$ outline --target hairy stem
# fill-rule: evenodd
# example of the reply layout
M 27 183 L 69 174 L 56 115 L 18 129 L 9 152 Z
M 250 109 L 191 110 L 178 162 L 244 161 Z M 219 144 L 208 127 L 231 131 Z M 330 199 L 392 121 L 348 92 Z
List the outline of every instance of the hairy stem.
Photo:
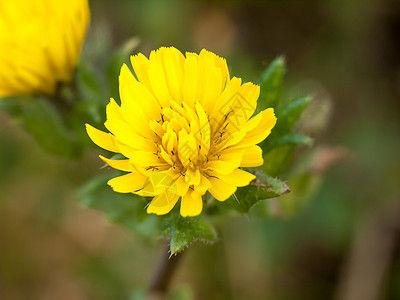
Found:
M 182 257 L 182 253 L 169 257 L 169 240 L 166 240 L 163 246 L 162 252 L 155 270 L 149 286 L 150 299 L 165 299 L 167 293 L 172 279 L 175 271 L 176 271 L 178 264 Z

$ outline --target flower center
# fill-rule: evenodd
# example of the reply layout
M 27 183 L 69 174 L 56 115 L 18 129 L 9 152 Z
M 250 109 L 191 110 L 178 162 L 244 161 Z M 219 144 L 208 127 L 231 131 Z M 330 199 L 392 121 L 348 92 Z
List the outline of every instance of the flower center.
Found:
M 153 153 L 159 158 L 163 158 L 172 169 L 181 174 L 190 185 L 195 185 L 199 184 L 204 163 L 209 162 L 210 148 L 210 124 L 207 116 L 203 108 L 199 102 L 191 106 L 185 103 L 179 104 L 171 99 L 171 106 L 162 108 L 159 120 L 151 120 L 150 127 L 154 132 L 156 136 L 155 142 L 157 145 L 157 152 Z

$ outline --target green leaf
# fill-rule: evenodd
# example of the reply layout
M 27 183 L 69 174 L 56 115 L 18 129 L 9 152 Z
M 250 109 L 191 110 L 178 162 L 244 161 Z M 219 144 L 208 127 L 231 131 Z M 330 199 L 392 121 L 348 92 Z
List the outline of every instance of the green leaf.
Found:
M 214 228 L 209 221 L 202 216 L 192 217 L 188 217 L 184 218 L 177 214 L 171 216 L 170 225 L 170 246 L 171 254 L 175 254 L 180 252 L 186 248 L 191 243 L 195 240 L 199 239 L 210 242 L 214 242 L 217 237 L 216 232 Z
M 263 155 L 264 163 L 260 168 L 266 173 L 272 176 L 278 176 L 282 174 L 287 168 L 292 159 L 293 156 L 296 149 L 296 145 L 292 145 L 284 145 L 274 148 L 268 152 Z
M 290 178 L 288 181 L 292 189 L 291 193 L 283 195 L 282 197 L 271 199 L 268 201 L 258 203 L 251 208 L 251 214 L 258 217 L 263 218 L 274 216 L 285 218 L 298 214 L 308 203 L 311 198 L 319 188 L 322 180 L 322 174 L 314 172 L 304 172 Z
M 288 134 L 281 137 L 281 138 L 276 141 L 276 145 L 280 146 L 285 145 L 310 145 L 312 141 L 313 140 L 309 137 L 301 134 Z
M 222 203 L 218 203 L 219 206 L 224 207 L 224 209 L 233 209 L 241 213 L 247 213 L 252 206 L 261 200 L 265 200 L 271 198 L 279 197 L 290 192 L 290 190 L 286 183 L 277 178 L 271 177 L 260 171 L 254 172 L 257 177 L 251 184 L 245 187 L 239 188 L 235 193 L 233 197 Z
M 76 73 L 76 80 L 79 91 L 83 98 L 93 98 L 93 96 L 97 96 L 101 95 L 102 88 L 99 82 L 95 72 L 92 67 L 91 67 L 87 64 L 85 64 L 81 63 L 80 65 L 79 63 Z
M 278 147 L 290 145 L 295 146 L 307 146 L 311 145 L 312 141 L 313 140 L 309 137 L 301 134 L 290 133 L 270 140 L 267 139 L 265 145 L 261 145 L 263 149 L 264 155 L 273 149 Z
M 309 104 L 312 98 L 307 96 L 295 99 L 288 104 L 277 112 L 277 124 L 273 130 L 275 134 L 282 134 L 289 133 L 292 129 L 296 121 L 298 120 L 302 113 Z
M 0 109 L 7 111 L 15 121 L 22 124 L 25 128 L 35 139 L 40 146 L 46 151 L 50 153 L 66 157 L 73 158 L 79 156 L 82 150 L 77 137 L 74 132 L 66 127 L 65 121 L 60 114 L 60 110 L 57 110 L 50 100 L 39 97 L 18 97 L 12 98 L 0 99 Z
M 294 100 L 281 109 L 277 111 L 277 123 L 269 137 L 260 144 L 263 150 L 264 165 L 261 167 L 264 172 L 273 176 L 277 176 L 283 173 L 290 163 L 297 146 L 306 145 L 311 145 L 312 139 L 309 137 L 299 134 L 291 133 L 293 126 L 310 102 L 311 98 L 309 97 L 303 97 Z
M 263 110 L 270 107 L 276 108 L 278 104 L 279 97 L 283 78 L 285 71 L 285 61 L 283 57 L 279 57 L 272 61 L 264 72 L 261 77 L 260 90 L 260 96 L 258 102 L 258 106 L 260 110 Z
M 147 202 L 144 197 L 132 194 L 125 194 L 114 192 L 107 184 L 108 180 L 115 177 L 120 174 L 116 172 L 100 175 L 89 180 L 81 189 L 79 193 L 79 198 L 81 203 L 89 208 L 96 209 L 103 211 L 109 221 L 122 225 L 132 231 L 146 238 L 152 238 L 162 236 L 167 228 L 164 223 L 165 217 L 146 214 L 145 207 L 147 206 Z
M 104 122 L 104 113 L 108 98 L 104 95 L 108 95 L 108 91 L 100 81 L 94 69 L 90 65 L 84 64 L 79 64 L 76 74 L 77 95 L 79 98 L 77 102 L 74 106 L 73 119 L 75 127 L 82 130 L 83 124 L 87 122 L 95 126 Z

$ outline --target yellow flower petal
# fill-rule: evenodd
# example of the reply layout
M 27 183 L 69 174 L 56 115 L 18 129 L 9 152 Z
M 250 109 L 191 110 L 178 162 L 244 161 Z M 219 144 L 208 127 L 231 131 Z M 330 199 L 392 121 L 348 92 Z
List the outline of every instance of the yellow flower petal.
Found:
M 214 161 L 210 161 L 204 165 L 206 170 L 210 170 L 218 172 L 218 173 L 227 175 L 232 173 L 234 169 L 238 168 L 240 164 L 240 161 L 236 162 L 232 162 L 216 160 L 212 160 Z
M 98 156 L 107 164 L 111 167 L 115 169 L 121 170 L 123 171 L 130 172 L 137 171 L 129 161 L 129 159 L 119 160 L 114 160 L 108 159 L 100 155 Z
M 227 175 L 219 174 L 217 175 L 219 178 L 227 183 L 240 187 L 247 186 L 250 182 L 256 178 L 256 176 L 240 169 L 235 169 L 231 174 Z
M 186 53 L 186 59 L 184 63 L 184 67 L 183 90 L 183 97 L 182 101 L 186 103 L 194 110 L 194 103 L 196 102 L 196 98 L 198 83 L 198 63 L 197 54 L 190 53 Z
M 139 53 L 139 54 L 131 56 L 130 60 L 135 73 L 139 81 L 146 86 L 153 95 L 154 95 L 149 79 L 148 74 L 149 64 L 149 60 L 141 53 Z
M 236 191 L 237 187 L 233 185 L 229 184 L 218 178 L 210 177 L 209 180 L 211 182 L 212 186 L 209 190 L 209 191 L 217 201 L 224 201 L 226 200 Z
M 162 158 L 162 157 L 157 155 L 157 153 L 153 153 L 145 151 L 135 150 L 128 156 L 133 164 L 139 166 L 149 166 L 155 167 L 165 165 L 166 163 Z
M 181 202 L 180 210 L 180 214 L 184 217 L 196 216 L 200 214 L 202 210 L 203 206 L 203 203 L 201 195 L 194 191 L 188 191 L 188 193 L 182 197 Z
M 259 143 L 265 139 L 270 133 L 272 129 L 276 123 L 276 119 L 273 108 L 270 108 L 260 112 L 261 116 L 261 120 L 259 124 L 253 129 L 247 132 L 245 138 L 236 145 L 242 147 L 246 147 L 254 145 Z
M 198 142 L 200 155 L 204 157 L 207 156 L 210 148 L 210 136 L 211 134 L 209 121 L 205 111 L 199 102 L 197 102 L 195 106 L 197 115 L 198 115 L 199 119 L 200 132 L 198 133 L 196 137 Z M 200 135 L 200 137 L 197 136 Z
M 154 151 L 154 141 L 142 136 L 143 131 L 133 129 L 133 126 L 127 123 L 120 112 L 121 109 L 115 101 L 115 100 L 111 98 L 106 110 L 107 114 L 107 120 L 105 123 L 106 128 L 112 133 L 113 133 L 117 140 L 124 144 L 136 149 Z M 150 132 L 150 128 L 147 128 L 146 132 Z M 150 133 L 147 134 L 150 135 Z
M 179 176 L 175 183 L 176 187 L 176 193 L 180 196 L 182 196 L 186 194 L 189 188 L 189 183 L 187 183 L 184 176 Z
M 244 152 L 240 166 L 243 167 L 254 167 L 261 166 L 264 162 L 262 154 L 262 150 L 259 146 L 255 145 L 252 146 L 247 148 L 246 148 Z
M 207 192 L 207 191 L 212 185 L 210 181 L 202 174 L 201 177 L 200 184 L 194 186 L 194 189 L 198 194 L 203 195 Z
M 185 58 L 180 51 L 173 47 L 168 47 L 170 48 L 166 48 L 163 54 L 164 66 L 165 75 L 167 80 L 168 87 L 172 98 L 178 101 L 181 101 L 183 91 L 182 87 L 183 83 L 183 71 Z
M 193 169 L 189 168 L 186 173 L 185 180 L 189 185 L 199 185 L 201 181 L 201 176 L 200 172 L 197 167 Z
M 156 96 L 158 101 L 162 107 L 168 107 L 171 96 L 165 75 L 163 63 L 163 54 L 165 50 L 165 46 L 159 49 L 160 50 L 152 51 L 150 54 L 149 66 L 148 75 L 151 86 L 153 91 Z
M 229 116 L 229 125 L 235 128 L 236 130 L 241 129 L 242 124 L 244 124 L 253 114 L 256 108 L 257 102 L 260 92 L 260 87 L 251 83 L 246 83 L 239 87 L 237 94 L 232 103 L 230 109 L 232 112 Z
M 156 186 L 158 187 L 153 186 L 151 181 L 149 180 L 147 180 L 140 189 L 137 190 L 133 192 L 135 194 L 146 197 L 153 197 L 159 195 L 165 191 L 165 187 L 163 186 Z
M 175 205 L 179 198 L 180 197 L 176 194 L 166 191 L 156 196 L 150 203 L 147 209 L 147 213 L 153 213 L 159 215 L 164 215 L 170 212 L 171 210 Z
M 178 142 L 179 140 L 178 152 L 179 158 L 181 163 L 186 167 L 190 164 L 191 159 L 195 159 L 194 158 L 197 154 L 197 144 L 195 139 L 193 135 L 192 134 L 188 134 L 185 130 L 181 130 L 180 132 L 179 130 Z
M 212 111 L 210 113 L 210 122 L 211 126 L 214 130 L 211 132 L 214 134 L 218 133 L 219 130 L 223 127 L 226 120 L 229 115 L 228 113 L 230 112 L 232 104 L 236 96 L 241 85 L 241 79 L 239 78 L 233 77 L 216 101 Z
M 111 98 L 110 101 L 106 107 L 106 111 L 107 119 L 105 123 L 106 128 L 112 133 L 116 135 L 118 131 L 125 131 L 129 132 L 129 134 L 135 130 L 127 123 L 125 121 L 120 111 L 120 108 L 113 98 Z
M 155 119 L 160 117 L 161 109 L 160 105 L 147 88 L 136 80 L 126 64 L 122 65 L 119 79 L 120 85 L 120 92 L 121 102 L 124 109 L 123 111 L 127 110 L 133 114 L 134 111 L 135 115 L 127 115 L 127 121 L 131 121 L 132 117 L 136 116 L 140 117 L 144 120 Z M 135 124 L 137 123 L 135 119 Z
M 144 176 L 138 173 L 129 173 L 112 179 L 107 182 L 112 188 L 115 191 L 121 193 L 131 193 L 141 189 L 147 180 L 148 179 Z
M 219 68 L 215 67 L 209 70 L 207 76 L 206 75 L 205 85 L 207 88 L 205 89 L 202 104 L 203 105 L 205 110 L 209 113 L 212 111 L 216 101 L 218 98 L 222 90 L 222 76 L 221 71 Z
M 98 146 L 106 150 L 117 153 L 119 152 L 119 150 L 115 143 L 115 139 L 113 135 L 112 134 L 101 131 L 88 124 L 85 124 L 87 132 L 91 140 Z
M 225 161 L 234 163 L 236 165 L 241 163 L 245 150 L 241 148 L 225 148 L 219 152 L 218 159 L 222 161 Z

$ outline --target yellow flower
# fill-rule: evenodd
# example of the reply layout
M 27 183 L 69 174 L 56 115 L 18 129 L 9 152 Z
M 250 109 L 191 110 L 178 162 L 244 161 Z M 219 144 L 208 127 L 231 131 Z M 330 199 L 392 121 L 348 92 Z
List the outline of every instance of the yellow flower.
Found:
M 71 82 L 73 75 L 74 69 L 77 62 L 90 17 L 89 9 L 87 0 L 1 0 L 0 6 L 0 97 L 4 97 L 25 94 L 54 94 L 58 82 Z
M 164 47 L 151 52 L 149 60 L 141 53 L 130 58 L 137 80 L 125 64 L 121 68 L 119 82 L 121 107 L 112 98 L 106 109 L 107 119 L 104 126 L 112 133 L 106 133 L 86 124 L 88 134 L 94 143 L 109 151 L 123 154 L 126 159 L 113 160 L 100 156 L 101 159 L 113 168 L 128 172 L 124 175 L 112 179 L 107 183 L 117 192 L 154 197 L 148 207 L 146 212 L 161 215 L 169 213 L 181 197 L 180 212 L 182 216 L 195 216 L 201 213 L 203 205 L 202 197 L 208 190 L 218 201 L 225 201 L 240 187 L 247 185 L 256 177 L 238 167 L 257 167 L 263 164 L 262 151 L 258 144 L 266 138 L 276 123 L 276 119 L 272 108 L 266 109 L 250 119 L 256 108 L 260 90 L 258 86 L 251 83 L 242 84 L 241 79 L 236 77 L 230 78 L 225 59 L 203 49 L 199 55 L 192 53 L 186 53 L 186 57 L 177 49 Z

